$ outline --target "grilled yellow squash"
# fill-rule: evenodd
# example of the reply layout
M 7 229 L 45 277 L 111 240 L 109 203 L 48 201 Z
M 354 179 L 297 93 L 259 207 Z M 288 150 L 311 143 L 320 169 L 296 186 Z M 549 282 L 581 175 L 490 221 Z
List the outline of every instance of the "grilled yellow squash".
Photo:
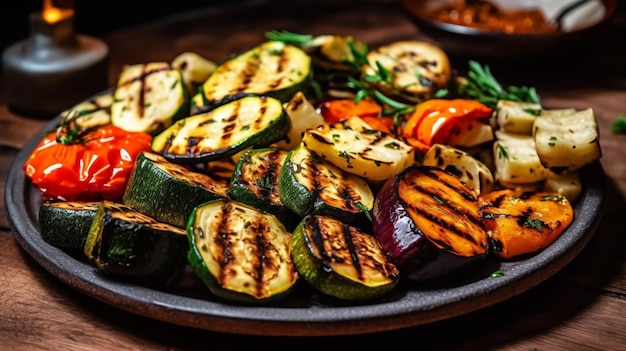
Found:
M 492 247 L 492 253 L 501 258 L 507 259 L 519 256 L 536 253 L 553 243 L 573 221 L 574 213 L 571 204 L 565 196 L 556 193 L 540 192 L 528 192 L 521 190 L 505 189 L 489 193 L 481 198 L 481 216 L 486 229 L 489 234 Z
M 350 117 L 346 121 L 333 124 L 324 124 L 314 129 L 305 130 L 302 140 L 306 147 L 324 159 L 345 171 L 362 177 L 371 181 L 382 181 L 396 174 L 409 165 L 414 163 L 414 149 L 398 139 L 384 132 L 372 129 L 358 117 Z

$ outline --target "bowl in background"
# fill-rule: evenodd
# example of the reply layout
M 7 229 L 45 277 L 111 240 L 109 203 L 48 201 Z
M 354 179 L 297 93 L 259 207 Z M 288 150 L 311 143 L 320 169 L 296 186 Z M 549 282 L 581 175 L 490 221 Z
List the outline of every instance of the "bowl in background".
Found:
M 453 3 L 460 0 L 401 0 L 401 4 L 405 13 L 421 32 L 442 47 L 449 54 L 463 57 L 488 58 L 501 58 L 518 59 L 546 57 L 582 49 L 602 35 L 602 31 L 616 12 L 618 0 L 595 0 L 595 5 L 603 6 L 603 11 L 596 12 L 595 18 L 578 16 L 579 26 L 566 23 L 560 31 L 544 33 L 507 33 L 503 31 L 480 29 L 475 27 L 439 21 L 432 18 L 432 11 L 445 5 Z M 503 11 L 518 9 L 530 9 L 537 5 L 554 6 L 548 1 L 496 0 L 510 6 L 506 8 L 500 7 Z M 575 11 L 571 11 L 571 17 L 575 18 Z

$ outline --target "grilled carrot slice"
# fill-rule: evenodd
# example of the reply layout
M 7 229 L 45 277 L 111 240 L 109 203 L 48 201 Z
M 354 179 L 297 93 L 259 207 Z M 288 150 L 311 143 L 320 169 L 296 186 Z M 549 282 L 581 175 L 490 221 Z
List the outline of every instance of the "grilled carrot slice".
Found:
M 573 207 L 566 197 L 561 195 L 547 192 L 526 192 L 519 190 L 507 189 L 492 192 L 481 197 L 482 202 L 481 209 L 481 215 L 484 224 L 489 234 L 493 254 L 501 258 L 507 259 L 523 255 L 535 253 L 547 247 L 557 239 L 573 221 L 574 216 Z

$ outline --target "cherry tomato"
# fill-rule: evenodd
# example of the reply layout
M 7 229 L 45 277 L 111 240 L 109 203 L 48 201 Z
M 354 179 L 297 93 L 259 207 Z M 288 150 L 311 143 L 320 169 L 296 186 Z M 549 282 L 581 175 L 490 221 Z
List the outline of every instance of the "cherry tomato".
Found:
M 152 136 L 146 133 L 138 132 L 129 132 L 112 125 L 107 125 L 88 130 L 79 130 L 78 126 L 70 121 L 62 124 L 56 132 L 52 132 L 44 136 L 23 165 L 23 169 L 26 175 L 40 190 L 44 199 L 75 200 L 116 200 L 122 197 L 130 174 L 138 154 L 143 151 L 150 151 Z

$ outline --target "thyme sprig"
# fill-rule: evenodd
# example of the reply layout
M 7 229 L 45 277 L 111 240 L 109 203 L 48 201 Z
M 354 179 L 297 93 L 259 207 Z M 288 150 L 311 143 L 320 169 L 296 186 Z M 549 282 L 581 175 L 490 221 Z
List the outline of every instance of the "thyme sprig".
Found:
M 471 98 L 488 106 L 495 108 L 499 100 L 506 100 L 522 102 L 540 103 L 540 98 L 535 89 L 536 88 L 523 86 L 519 87 L 515 86 L 509 86 L 505 89 L 496 79 L 491 72 L 488 65 L 483 65 L 473 60 L 468 61 L 469 68 L 465 82 L 457 85 L 457 93 L 463 97 Z

